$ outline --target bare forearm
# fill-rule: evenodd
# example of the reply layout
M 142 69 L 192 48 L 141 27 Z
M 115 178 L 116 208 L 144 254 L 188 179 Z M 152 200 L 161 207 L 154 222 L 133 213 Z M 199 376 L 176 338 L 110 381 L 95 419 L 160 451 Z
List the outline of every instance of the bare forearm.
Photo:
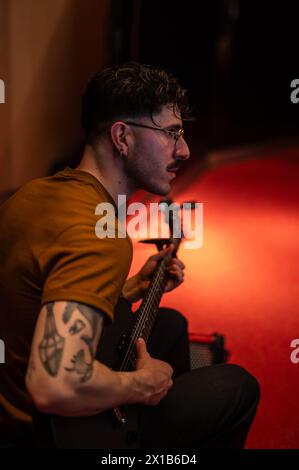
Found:
M 146 392 L 146 385 L 142 386 L 142 381 L 140 380 L 138 372 L 116 372 L 111 370 L 101 363 L 94 361 L 94 365 L 92 378 L 88 382 L 79 385 L 70 381 L 66 381 L 64 387 L 64 393 L 57 395 L 57 403 L 54 397 L 48 408 L 42 411 L 69 416 L 81 416 L 94 414 L 126 404 L 138 402 L 143 397 Z
M 66 376 L 64 380 L 60 379 L 59 386 L 57 386 L 56 381 L 51 380 L 41 388 L 48 390 L 46 399 L 34 391 L 35 385 L 33 380 L 28 381 L 28 387 L 29 391 L 33 391 L 32 395 L 38 397 L 36 405 L 42 412 L 56 414 L 60 414 L 66 416 L 80 416 L 91 415 L 126 404 L 139 402 L 143 399 L 149 391 L 149 387 L 144 380 L 141 372 L 137 371 L 129 372 L 119 372 L 113 371 L 98 361 L 94 361 L 93 372 L 91 379 L 87 383 L 79 384 Z M 37 380 L 37 383 L 40 388 L 41 381 Z

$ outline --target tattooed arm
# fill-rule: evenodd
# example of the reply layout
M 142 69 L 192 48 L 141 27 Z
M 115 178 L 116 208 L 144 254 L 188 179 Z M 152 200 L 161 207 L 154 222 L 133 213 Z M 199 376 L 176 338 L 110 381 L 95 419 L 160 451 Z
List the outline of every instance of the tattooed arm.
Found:
M 89 415 L 127 403 L 134 403 L 157 404 L 172 384 L 171 380 L 172 370 L 168 364 L 151 358 L 146 351 L 145 344 L 138 345 L 138 357 L 137 370 L 133 372 L 114 372 L 94 358 L 97 345 L 102 331 L 104 318 L 100 311 L 80 303 L 59 301 L 47 304 L 42 308 L 37 323 L 32 344 L 31 354 L 26 377 L 27 388 L 35 404 L 40 411 L 71 416 Z

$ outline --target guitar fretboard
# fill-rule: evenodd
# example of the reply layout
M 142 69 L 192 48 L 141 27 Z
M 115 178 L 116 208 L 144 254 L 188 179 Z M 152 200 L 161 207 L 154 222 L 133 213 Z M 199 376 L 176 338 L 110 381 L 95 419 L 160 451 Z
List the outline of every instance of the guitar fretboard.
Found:
M 136 356 L 135 348 L 136 340 L 141 337 L 147 342 L 156 319 L 160 302 L 165 289 L 166 281 L 167 283 L 166 264 L 168 259 L 163 258 L 159 263 L 154 273 L 147 291 L 136 316 L 136 320 L 130 336 L 128 347 L 120 369 L 122 371 L 128 371 L 133 369 L 135 364 Z M 175 244 L 175 252 L 176 252 L 181 241 L 181 239 L 176 239 L 172 242 Z

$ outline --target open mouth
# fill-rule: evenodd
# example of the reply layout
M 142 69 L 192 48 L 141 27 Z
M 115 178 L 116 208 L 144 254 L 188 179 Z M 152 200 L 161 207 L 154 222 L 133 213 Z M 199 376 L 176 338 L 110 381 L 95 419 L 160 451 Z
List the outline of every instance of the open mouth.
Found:
M 177 174 L 176 173 L 177 170 L 168 170 L 170 180 L 171 179 L 172 179 L 176 178 Z

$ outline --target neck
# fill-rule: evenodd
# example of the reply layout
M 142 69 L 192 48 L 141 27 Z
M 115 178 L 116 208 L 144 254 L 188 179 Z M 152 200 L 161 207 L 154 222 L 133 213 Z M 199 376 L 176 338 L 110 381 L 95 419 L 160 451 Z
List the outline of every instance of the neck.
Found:
M 129 179 L 125 172 L 124 163 L 119 155 L 114 155 L 113 150 L 107 146 L 95 149 L 91 145 L 86 145 L 80 162 L 76 169 L 90 173 L 96 178 L 97 178 L 109 193 L 117 204 L 119 194 L 125 195 L 129 198 L 137 189 Z

